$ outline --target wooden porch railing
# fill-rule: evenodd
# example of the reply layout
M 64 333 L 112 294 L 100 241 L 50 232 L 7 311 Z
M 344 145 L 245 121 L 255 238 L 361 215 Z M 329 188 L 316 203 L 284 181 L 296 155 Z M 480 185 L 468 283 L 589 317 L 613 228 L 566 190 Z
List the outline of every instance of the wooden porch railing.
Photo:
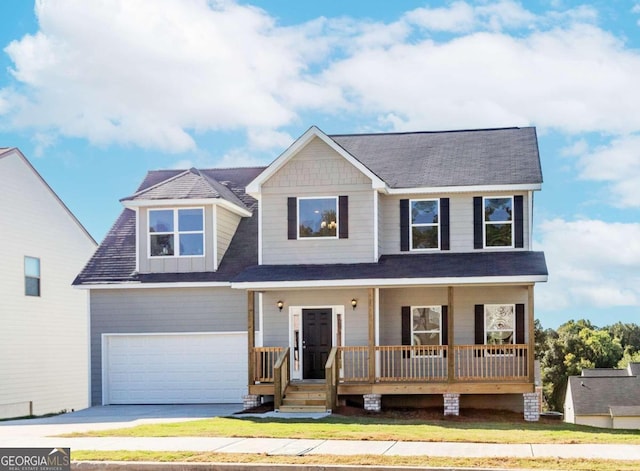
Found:
M 482 345 L 459 345 L 454 347 L 442 346 L 375 346 L 376 363 L 375 382 L 405 382 L 424 381 L 443 382 L 449 379 L 447 355 L 454 354 L 454 370 L 452 380 L 457 381 L 480 381 L 484 380 L 503 381 L 528 381 L 528 345 L 502 345 L 498 346 Z M 367 346 L 347 346 L 336 348 L 340 366 L 340 383 L 368 382 L 369 378 L 369 351 Z
M 274 408 L 276 411 L 280 409 L 286 388 L 288 386 L 290 378 L 289 357 L 290 348 L 286 348 L 286 350 L 282 351 L 274 366 Z
M 252 352 L 252 356 L 255 367 L 254 368 L 254 383 L 274 383 L 274 366 L 279 356 L 284 349 L 283 347 L 255 347 Z
M 337 387 L 339 382 L 340 364 L 337 347 L 333 347 L 330 352 L 325 367 L 326 389 L 326 410 L 330 411 L 335 409 L 337 402 Z
M 462 345 L 454 347 L 455 363 L 455 381 L 483 380 L 524 381 L 529 379 L 528 364 L 528 346 L 523 344 L 515 345 Z

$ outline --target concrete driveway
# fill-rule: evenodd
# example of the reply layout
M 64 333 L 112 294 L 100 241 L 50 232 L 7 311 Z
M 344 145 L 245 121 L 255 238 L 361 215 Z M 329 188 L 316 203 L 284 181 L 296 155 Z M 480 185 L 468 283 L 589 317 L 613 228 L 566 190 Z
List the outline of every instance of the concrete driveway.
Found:
M 136 426 L 141 424 L 195 420 L 220 416 L 229 416 L 242 410 L 242 404 L 188 404 L 184 405 L 121 405 L 99 406 L 46 418 L 26 419 L 0 422 L 0 443 L 7 443 L 16 439 L 40 438 L 55 435 L 93 430 L 101 430 Z

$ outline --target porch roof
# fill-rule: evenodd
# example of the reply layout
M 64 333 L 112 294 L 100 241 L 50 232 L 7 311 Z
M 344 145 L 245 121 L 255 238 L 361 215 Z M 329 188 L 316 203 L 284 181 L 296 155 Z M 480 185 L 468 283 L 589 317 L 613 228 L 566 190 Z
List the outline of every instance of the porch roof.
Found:
M 378 263 L 298 265 L 263 265 L 250 267 L 238 275 L 233 281 L 234 287 L 243 288 L 252 288 L 320 286 L 377 286 L 411 284 L 464 284 L 502 282 L 529 282 L 546 281 L 548 272 L 543 252 L 519 251 L 498 252 L 446 253 L 389 255 L 382 256 Z

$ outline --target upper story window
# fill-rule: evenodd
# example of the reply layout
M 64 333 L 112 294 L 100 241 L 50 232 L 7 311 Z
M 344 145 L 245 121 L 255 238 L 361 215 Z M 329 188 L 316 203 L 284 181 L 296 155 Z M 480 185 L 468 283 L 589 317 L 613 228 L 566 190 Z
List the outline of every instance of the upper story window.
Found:
M 41 296 L 40 285 L 40 259 L 38 258 L 25 256 L 24 259 L 25 287 L 25 296 Z
M 488 304 L 484 306 L 485 316 L 485 344 L 490 345 L 495 345 L 514 344 L 515 330 L 515 304 Z
M 337 238 L 338 230 L 338 197 L 323 197 L 321 198 L 298 198 L 298 238 Z
M 513 220 L 513 197 L 484 197 L 484 247 L 513 247 L 513 233 L 514 229 Z
M 177 256 L 204 256 L 204 223 L 203 208 L 185 208 L 183 209 L 171 209 L 149 210 L 149 256 L 154 257 Z
M 439 228 L 439 213 L 440 211 L 438 199 L 427 199 L 423 200 L 411 200 L 411 250 L 438 249 L 440 245 Z

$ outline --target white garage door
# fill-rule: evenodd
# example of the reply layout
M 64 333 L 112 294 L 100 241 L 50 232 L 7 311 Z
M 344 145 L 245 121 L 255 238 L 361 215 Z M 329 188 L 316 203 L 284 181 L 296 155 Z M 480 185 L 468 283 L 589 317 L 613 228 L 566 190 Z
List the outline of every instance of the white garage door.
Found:
M 247 391 L 247 332 L 232 333 L 156 334 L 103 334 L 103 404 L 232 403 L 240 402 Z

